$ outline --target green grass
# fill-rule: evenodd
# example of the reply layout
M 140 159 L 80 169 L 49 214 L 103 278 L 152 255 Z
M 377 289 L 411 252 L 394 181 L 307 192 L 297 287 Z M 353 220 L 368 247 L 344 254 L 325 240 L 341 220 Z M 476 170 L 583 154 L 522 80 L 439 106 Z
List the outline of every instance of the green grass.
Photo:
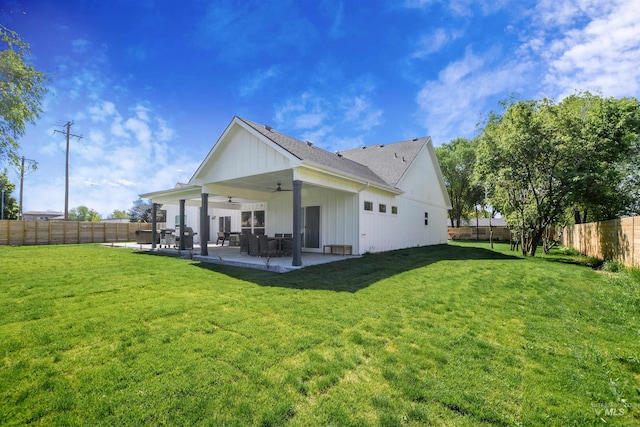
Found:
M 284 274 L 196 262 L 127 250 L 88 245 L 0 248 L 0 425 L 250 425 L 327 426 L 477 425 L 532 426 L 637 425 L 640 421 L 640 275 L 639 271 L 601 272 L 579 264 L 582 258 L 557 252 L 550 256 L 524 260 L 501 244 L 493 251 L 485 244 L 454 244 L 367 256 Z

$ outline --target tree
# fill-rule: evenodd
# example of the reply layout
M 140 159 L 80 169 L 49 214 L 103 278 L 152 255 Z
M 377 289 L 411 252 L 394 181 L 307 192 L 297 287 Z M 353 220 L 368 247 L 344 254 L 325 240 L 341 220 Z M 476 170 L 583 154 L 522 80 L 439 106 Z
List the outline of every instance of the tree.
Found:
M 576 223 L 613 219 L 631 213 L 638 200 L 638 171 L 640 167 L 637 150 L 640 137 L 640 105 L 635 98 L 603 98 L 586 92 L 569 96 L 558 105 L 561 130 L 568 133 L 567 137 L 574 139 L 573 143 L 581 146 L 581 156 L 576 159 L 577 168 L 572 195 L 572 214 Z
M 130 217 L 128 213 L 123 210 L 114 210 L 112 214 L 111 214 L 109 218 L 114 219 L 129 219 Z
M 17 33 L 5 27 L 0 25 L 0 77 L 0 162 L 8 160 L 12 163 L 17 164 L 19 146 L 18 139 L 25 134 L 27 123 L 34 123 L 42 111 L 41 106 L 42 100 L 48 89 L 45 85 L 48 81 L 47 75 L 38 71 L 28 62 L 29 52 L 29 45 L 21 39 Z
M 580 93 L 564 99 L 559 105 L 548 99 L 533 101 L 504 101 L 504 113 L 490 115 L 482 134 L 478 154 L 477 173 L 490 189 L 489 200 L 500 211 L 521 240 L 523 253 L 533 256 L 546 229 L 550 226 L 566 223 L 568 212 L 573 212 L 582 222 L 590 211 L 593 219 L 607 219 L 638 205 L 630 196 L 638 193 L 638 156 L 633 154 L 640 135 L 640 106 L 635 98 L 606 99 L 586 93 Z M 635 188 L 635 193 L 624 189 Z
M 150 200 L 145 200 L 138 198 L 134 203 L 134 205 L 128 211 L 131 222 L 143 222 L 147 223 L 152 222 L 152 206 Z
M 85 206 L 80 206 L 69 211 L 68 219 L 72 221 L 100 222 L 101 218 L 100 214 L 94 210 L 89 208 Z
M 4 204 L 3 202 L 4 209 L 3 213 L 0 217 L 4 219 L 18 219 L 19 210 L 19 206 L 17 200 L 11 194 L 15 189 L 15 185 L 8 180 L 6 172 L 0 174 L 0 198 L 3 190 L 4 192 Z
M 577 147 L 558 130 L 557 111 L 552 100 L 545 99 L 540 101 L 511 101 L 501 103 L 505 109 L 503 114 L 492 113 L 483 131 L 478 152 L 478 174 L 491 190 L 489 197 L 490 203 L 503 214 L 507 223 L 512 226 L 520 237 L 523 253 L 533 256 L 546 228 L 555 223 L 565 214 L 571 189 L 572 179 L 575 175 L 575 160 L 579 154 Z
M 479 141 L 459 138 L 436 148 L 436 152 L 451 202 L 453 207 L 449 212 L 451 227 L 460 227 L 461 219 L 469 219 L 469 214 L 475 210 L 476 205 L 480 204 L 484 196 L 484 189 L 474 182 L 474 168 L 476 161 L 476 148 Z

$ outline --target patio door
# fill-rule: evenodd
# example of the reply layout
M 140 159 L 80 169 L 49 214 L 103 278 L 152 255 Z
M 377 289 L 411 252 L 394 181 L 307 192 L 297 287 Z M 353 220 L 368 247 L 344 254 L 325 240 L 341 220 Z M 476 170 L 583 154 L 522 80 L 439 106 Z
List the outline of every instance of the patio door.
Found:
M 303 209 L 303 221 L 302 221 L 304 229 L 302 230 L 303 234 L 303 247 L 308 248 L 320 248 L 320 206 L 309 206 L 304 208 Z

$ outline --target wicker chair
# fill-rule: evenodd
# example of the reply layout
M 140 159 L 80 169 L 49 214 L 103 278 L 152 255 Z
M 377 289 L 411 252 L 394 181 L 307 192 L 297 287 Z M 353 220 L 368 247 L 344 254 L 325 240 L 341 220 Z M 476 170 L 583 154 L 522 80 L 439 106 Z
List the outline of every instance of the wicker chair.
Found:
M 240 234 L 239 236 L 240 250 L 240 254 L 244 254 L 249 255 L 249 236 L 246 234 Z
M 258 236 L 260 251 L 260 257 L 268 257 L 279 256 L 278 243 L 275 239 L 270 241 L 266 235 L 260 235 Z
M 254 256 L 259 256 L 260 253 L 259 240 L 257 236 L 253 234 L 249 234 L 248 236 L 249 246 L 249 255 Z

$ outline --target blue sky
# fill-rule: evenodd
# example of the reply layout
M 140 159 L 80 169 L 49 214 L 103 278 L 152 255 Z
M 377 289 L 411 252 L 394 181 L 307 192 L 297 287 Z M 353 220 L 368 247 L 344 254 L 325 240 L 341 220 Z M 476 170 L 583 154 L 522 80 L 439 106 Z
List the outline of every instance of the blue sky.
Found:
M 70 141 L 70 208 L 85 204 L 106 217 L 115 209 L 128 210 L 139 193 L 171 188 L 177 182 L 186 182 L 235 114 L 333 151 L 430 135 L 436 146 L 458 137 L 474 137 L 477 125 L 489 111 L 498 109 L 498 101 L 515 94 L 526 99 L 549 97 L 559 100 L 577 90 L 596 92 L 608 97 L 639 96 L 640 88 L 640 11 L 636 0 L 468 0 L 266 1 L 64 0 L 1 0 L 0 22 L 19 33 L 31 44 L 32 64 L 52 77 L 42 116 L 21 141 L 24 156 L 38 161 L 39 168 L 25 177 L 24 210 L 64 210 L 65 138 L 58 131 L 67 120 L 73 120 L 72 132 L 84 137 Z M 19 174 L 9 171 L 10 179 L 18 185 Z

